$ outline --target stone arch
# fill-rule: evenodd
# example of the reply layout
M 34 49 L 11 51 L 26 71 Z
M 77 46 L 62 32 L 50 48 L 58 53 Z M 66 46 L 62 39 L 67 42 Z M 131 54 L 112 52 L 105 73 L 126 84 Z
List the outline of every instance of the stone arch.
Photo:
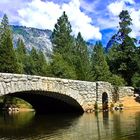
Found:
M 53 93 L 57 93 L 57 95 L 62 95 L 67 97 L 67 96 L 76 101 L 82 108 L 84 111 L 84 102 L 85 102 L 83 97 L 79 91 L 76 86 L 78 84 L 73 85 L 74 82 L 71 80 L 56 78 L 45 77 L 26 75 L 14 74 L 10 74 L 0 73 L 0 95 L 5 95 L 9 94 L 11 95 L 15 93 L 23 93 L 27 92 L 28 95 L 30 91 L 34 91 L 37 92 L 39 91 L 45 94 Z M 76 82 L 77 84 L 77 81 Z
M 109 98 L 107 93 L 105 92 L 103 92 L 102 95 L 102 106 L 103 110 L 109 109 L 108 108 L 108 101 L 109 103 L 108 98 Z
M 59 113 L 74 112 L 83 113 L 84 111 L 81 105 L 73 98 L 67 95 L 62 94 L 54 92 L 42 91 L 37 90 L 39 91 L 31 90 L 33 91 L 26 91 L 11 93 L 7 94 L 7 95 L 20 98 L 26 101 L 31 104 L 37 113 Z

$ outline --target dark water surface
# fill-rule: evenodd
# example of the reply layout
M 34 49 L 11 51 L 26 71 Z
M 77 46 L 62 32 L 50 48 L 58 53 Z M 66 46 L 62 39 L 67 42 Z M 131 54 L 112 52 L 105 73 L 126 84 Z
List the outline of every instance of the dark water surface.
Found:
M 129 111 L 115 112 L 111 112 L 87 114 L 86 113 L 80 116 L 71 114 L 59 115 L 36 115 L 32 112 L 24 113 L 12 114 L 10 115 L 3 113 L 0 114 L 0 140 L 140 140 L 140 111 L 138 110 L 127 110 Z

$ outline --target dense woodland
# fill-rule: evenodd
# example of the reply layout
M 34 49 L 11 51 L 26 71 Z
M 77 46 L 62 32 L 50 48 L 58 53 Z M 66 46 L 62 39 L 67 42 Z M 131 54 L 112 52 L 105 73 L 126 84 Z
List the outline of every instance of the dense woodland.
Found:
M 58 19 L 56 23 L 52 34 L 51 39 L 53 46 L 53 52 L 51 60 L 47 61 L 43 53 L 39 51 L 34 48 L 33 47 L 31 51 L 27 50 L 22 39 L 19 38 L 16 47 L 13 47 L 12 38 L 12 32 L 9 25 L 8 18 L 6 15 L 4 15 L 0 25 L 0 72 L 13 73 L 27 74 L 36 75 L 56 77 L 72 79 L 92 81 L 105 81 L 110 82 L 116 86 L 121 85 L 127 85 L 136 87 L 140 87 L 140 47 L 138 47 L 137 40 L 134 38 L 130 38 L 129 33 L 133 30 L 131 29 L 132 21 L 128 12 L 129 11 L 123 10 L 119 16 L 120 21 L 118 24 L 118 31 L 112 36 L 111 40 L 116 40 L 112 43 L 112 47 L 105 51 L 105 49 L 100 41 L 97 41 L 93 47 L 92 53 L 89 50 L 87 44 L 84 40 L 80 32 L 78 33 L 77 37 L 72 36 L 72 32 L 71 25 L 65 12 L 63 12 L 62 16 Z

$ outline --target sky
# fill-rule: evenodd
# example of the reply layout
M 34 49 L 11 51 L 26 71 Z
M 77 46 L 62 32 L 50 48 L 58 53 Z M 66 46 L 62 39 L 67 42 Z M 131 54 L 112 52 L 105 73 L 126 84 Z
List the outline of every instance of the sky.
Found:
M 57 21 L 57 20 L 62 14 L 64 10 L 68 16 L 70 23 L 71 23 L 73 32 L 71 33 L 75 36 L 77 36 L 78 32 L 82 32 L 81 33 L 83 37 L 86 41 L 96 41 L 101 40 L 105 46 L 106 44 L 113 34 L 117 32 L 119 24 L 119 20 L 118 16 L 121 11 L 124 10 L 128 10 L 130 15 L 131 16 L 133 25 L 131 27 L 133 31 L 130 34 L 131 37 L 139 38 L 140 36 L 140 0 L 0 0 L 0 19 L 2 19 L 4 13 L 6 13 L 9 19 L 10 24 L 16 25 L 20 25 L 24 26 L 37 28 L 42 29 L 49 29 L 53 31 L 54 26 Z

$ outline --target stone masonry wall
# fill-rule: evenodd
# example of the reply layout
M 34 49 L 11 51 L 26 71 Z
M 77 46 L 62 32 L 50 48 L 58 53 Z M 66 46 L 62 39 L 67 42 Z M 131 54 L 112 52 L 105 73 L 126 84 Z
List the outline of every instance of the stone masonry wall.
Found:
M 118 91 L 117 91 L 120 99 L 121 98 L 128 96 L 134 96 L 134 88 L 133 87 L 129 87 L 125 86 L 127 87 L 118 87 Z
M 96 82 L 97 86 L 97 102 L 99 107 L 102 108 L 102 97 L 103 93 L 107 93 L 108 97 L 108 101 L 109 103 L 112 102 L 113 92 L 114 92 L 114 88 L 111 84 L 107 82 L 99 81 L 100 82 Z

